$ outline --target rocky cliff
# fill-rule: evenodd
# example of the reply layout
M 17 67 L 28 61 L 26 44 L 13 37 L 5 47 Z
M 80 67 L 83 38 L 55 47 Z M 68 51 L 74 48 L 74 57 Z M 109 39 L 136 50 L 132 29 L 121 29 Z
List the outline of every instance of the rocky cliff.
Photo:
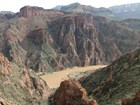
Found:
M 83 87 L 88 91 L 88 95 L 95 98 L 100 105 L 106 105 L 104 104 L 111 105 L 119 105 L 121 104 L 121 100 L 127 98 L 127 99 L 122 102 L 124 103 L 128 103 L 133 101 L 132 98 L 130 101 L 129 99 L 133 96 L 134 96 L 137 91 L 139 90 L 140 84 L 139 80 L 140 76 L 139 77 L 140 70 L 139 72 L 140 54 L 140 49 L 139 49 L 127 54 L 126 54 L 122 56 L 107 67 L 97 71 L 89 76 L 84 78 L 81 82 Z M 138 104 L 128 104 L 129 105 L 140 105 Z M 139 102 L 140 101 L 135 100 L 134 101 Z M 139 96 L 137 93 L 136 97 Z M 127 105 L 127 104 L 123 104 L 123 105 Z
M 36 76 L 34 72 L 30 70 L 26 69 L 28 68 L 21 67 L 15 64 L 16 63 L 9 62 L 7 58 L 2 55 L 4 54 L 0 53 L 0 88 L 0 104 L 3 105 L 30 105 L 28 104 L 33 105 L 47 105 L 47 100 L 50 94 L 50 90 L 47 85 L 43 80 Z
M 111 62 L 117 58 L 121 55 L 138 47 L 139 43 L 139 39 L 137 38 L 134 30 L 128 27 L 126 27 L 117 22 L 111 21 L 105 18 L 98 16 L 94 16 L 90 14 L 86 14 L 66 13 L 61 12 L 52 10 L 46 10 L 42 8 L 38 7 L 34 7 L 26 6 L 21 9 L 19 13 L 15 14 L 13 18 L 7 20 L 2 22 L 0 26 L 0 50 L 10 61 L 14 61 L 19 65 L 25 66 L 34 70 L 35 71 L 47 71 L 49 72 L 75 66 L 84 66 L 100 64 L 107 64 Z

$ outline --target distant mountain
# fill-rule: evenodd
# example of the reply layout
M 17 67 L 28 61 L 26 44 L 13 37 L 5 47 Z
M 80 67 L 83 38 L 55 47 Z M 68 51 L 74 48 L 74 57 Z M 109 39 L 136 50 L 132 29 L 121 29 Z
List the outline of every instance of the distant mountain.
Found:
M 52 9 L 66 12 L 80 13 L 84 13 L 88 14 L 88 13 L 93 15 L 102 16 L 107 18 L 111 20 L 120 20 L 118 21 L 125 19 L 140 19 L 140 3 L 125 4 L 123 5 L 113 6 L 108 8 L 100 7 L 102 8 L 97 8 L 87 5 L 83 5 L 79 3 L 72 3 L 72 4 L 64 6 L 60 5 L 60 6 L 53 7 L 55 8 Z
M 121 24 L 124 26 L 129 27 L 138 32 L 139 34 L 140 32 L 140 19 L 126 19 L 122 21 L 121 20 Z
M 63 5 L 59 5 L 53 8 L 55 10 L 61 10 L 62 6 Z
M 6 20 L 7 20 L 14 17 L 14 13 L 10 11 L 0 11 L 0 23 L 5 21 Z
M 14 14 L 14 12 L 8 11 L 0 11 L 0 14 Z
M 128 4 L 116 6 L 113 6 L 107 9 L 111 10 L 116 16 L 117 16 L 123 19 L 129 19 L 127 18 L 136 19 L 140 19 L 140 3 L 135 3 L 131 4 Z
M 89 14 L 100 16 L 106 17 L 110 19 L 117 19 L 114 15 L 109 9 L 101 7 L 102 8 L 96 8 L 91 6 L 85 5 L 83 5 L 79 3 L 72 3 L 72 4 L 64 6 L 57 6 L 53 9 L 60 10 L 66 12 L 80 13 Z

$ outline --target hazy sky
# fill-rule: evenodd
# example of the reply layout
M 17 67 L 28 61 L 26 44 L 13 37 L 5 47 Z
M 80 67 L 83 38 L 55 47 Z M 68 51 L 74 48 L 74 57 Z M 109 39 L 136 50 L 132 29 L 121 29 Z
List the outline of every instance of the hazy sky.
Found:
M 43 8 L 48 9 L 56 6 L 57 5 L 66 5 L 76 2 L 82 3 L 80 4 L 90 5 L 94 7 L 108 7 L 113 5 L 117 5 L 124 4 L 133 3 L 140 2 L 140 0 L 0 0 L 0 11 L 9 11 L 18 12 L 20 8 L 26 5 L 36 6 L 45 7 Z

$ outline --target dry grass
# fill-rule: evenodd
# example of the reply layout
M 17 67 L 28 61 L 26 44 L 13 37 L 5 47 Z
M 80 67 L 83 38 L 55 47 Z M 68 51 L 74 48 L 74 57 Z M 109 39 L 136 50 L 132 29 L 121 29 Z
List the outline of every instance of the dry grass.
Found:
M 56 88 L 60 86 L 61 81 L 68 79 L 69 79 L 69 75 L 71 74 L 83 72 L 91 70 L 96 70 L 100 68 L 105 67 L 105 65 L 98 65 L 96 66 L 81 67 L 77 67 L 69 68 L 65 70 L 52 73 L 40 76 L 43 80 L 45 80 L 50 88 Z

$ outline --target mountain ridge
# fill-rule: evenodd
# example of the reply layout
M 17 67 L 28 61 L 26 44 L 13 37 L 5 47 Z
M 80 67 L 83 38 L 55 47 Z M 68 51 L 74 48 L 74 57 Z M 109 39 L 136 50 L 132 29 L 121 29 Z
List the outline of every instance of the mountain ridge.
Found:
M 126 4 L 118 5 L 114 6 L 116 5 L 106 8 L 104 7 L 96 8 L 89 5 L 83 5 L 79 3 L 75 2 L 77 3 L 71 3 L 73 4 L 59 6 L 58 10 L 68 12 L 72 12 L 83 13 L 83 12 L 85 13 L 89 13 L 94 15 L 101 16 L 108 18 L 112 20 L 121 20 L 130 18 L 131 19 L 139 19 L 140 15 L 139 13 L 140 9 L 139 7 L 140 3 L 134 3 Z M 53 9 L 57 10 L 58 9 L 54 7 Z
M 83 5 L 77 2 L 75 3 L 74 3 L 64 6 L 60 6 L 58 9 L 60 11 L 69 12 L 78 13 L 91 14 L 99 16 L 103 16 L 108 18 L 111 19 L 115 19 L 115 18 L 112 12 L 108 9 L 103 7 L 97 8 L 93 7 L 89 5 Z M 57 10 L 57 8 L 54 7 L 53 9 Z

